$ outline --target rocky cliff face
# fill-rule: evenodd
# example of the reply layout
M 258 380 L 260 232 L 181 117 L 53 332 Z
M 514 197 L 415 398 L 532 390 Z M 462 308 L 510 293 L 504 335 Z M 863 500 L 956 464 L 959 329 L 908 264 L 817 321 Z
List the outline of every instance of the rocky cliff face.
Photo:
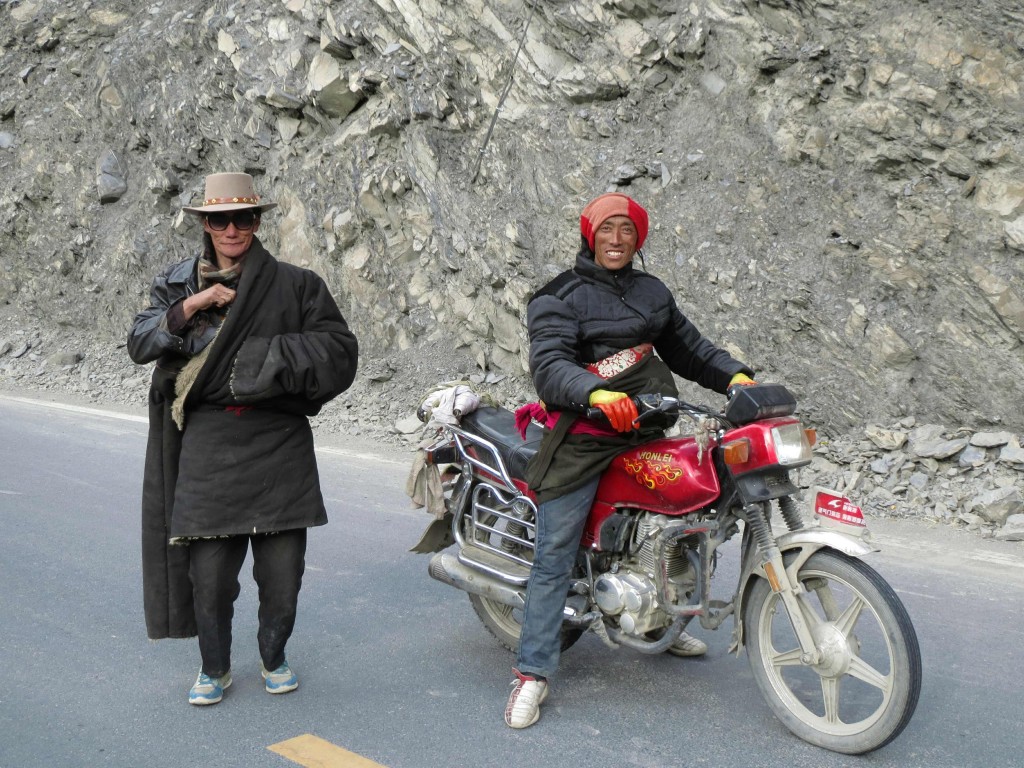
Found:
M 52 337 L 55 347 L 77 338 L 86 390 L 108 386 L 88 348 L 119 345 L 156 269 L 193 251 L 201 233 L 179 208 L 200 196 L 206 172 L 249 170 L 265 196 L 282 203 L 260 230 L 272 252 L 324 274 L 361 341 L 365 373 L 355 393 L 389 393 L 391 421 L 414 408 L 425 386 L 473 373 L 510 401 L 526 399 L 524 306 L 531 292 L 570 263 L 578 243 L 577 217 L 585 201 L 601 191 L 619 188 L 647 206 L 653 221 L 645 267 L 675 288 L 682 308 L 706 335 L 797 393 L 809 418 L 831 433 L 904 420 L 1023 432 L 1024 412 L 1018 405 L 1024 373 L 1024 139 L 1024 11 L 1017 0 L 701 0 L 462 0 L 281 0 L 186 2 L 0 0 L 0 311 L 8 352 L 0 370 L 17 373 L 12 351 Z M 110 386 L 144 392 L 145 373 L 127 368 Z

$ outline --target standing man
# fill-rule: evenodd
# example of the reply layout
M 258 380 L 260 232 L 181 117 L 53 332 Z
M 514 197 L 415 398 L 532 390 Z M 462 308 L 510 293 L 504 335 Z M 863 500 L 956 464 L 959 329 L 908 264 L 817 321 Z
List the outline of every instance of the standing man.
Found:
M 525 476 L 538 501 L 535 555 L 528 582 L 517 662 L 504 718 L 511 728 L 525 728 L 536 722 L 559 660 L 562 619 L 570 579 L 584 525 L 602 473 L 614 457 L 633 445 L 663 436 L 661 428 L 639 426 L 632 396 L 649 393 L 677 396 L 673 373 L 723 394 L 736 385 L 752 383 L 753 370 L 707 340 L 679 310 L 669 289 L 657 278 L 632 266 L 650 228 L 646 210 L 625 194 L 609 193 L 598 196 L 583 209 L 580 221 L 582 241 L 574 267 L 555 278 L 531 298 L 527 310 L 530 372 L 545 413 L 545 437 Z M 706 644 L 684 632 L 668 651 L 681 656 L 697 656 L 706 652 Z M 601 409 L 607 421 L 592 421 L 582 416 L 589 406 Z
M 183 210 L 202 219 L 204 245 L 201 254 L 164 268 L 151 283 L 150 306 L 136 316 L 128 336 L 128 353 L 137 364 L 156 361 L 149 398 L 149 428 L 142 503 L 143 586 L 147 631 L 150 639 L 198 637 L 202 668 L 188 695 L 191 705 L 219 703 L 231 681 L 231 628 L 234 602 L 240 591 L 238 576 L 250 545 L 253 553 L 253 576 L 259 588 L 259 648 L 266 691 L 275 695 L 295 690 L 299 681 L 287 662 L 284 649 L 293 629 L 304 564 L 308 528 L 327 523 L 308 418 L 352 384 L 357 369 L 357 342 L 323 280 L 311 271 L 276 260 L 257 239 L 262 213 L 277 206 L 260 200 L 249 173 L 218 173 L 207 176 L 203 204 Z

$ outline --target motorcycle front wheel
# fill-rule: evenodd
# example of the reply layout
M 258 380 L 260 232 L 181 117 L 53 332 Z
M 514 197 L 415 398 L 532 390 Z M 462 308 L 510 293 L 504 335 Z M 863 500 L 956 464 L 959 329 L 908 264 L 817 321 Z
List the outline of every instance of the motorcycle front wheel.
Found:
M 507 649 L 515 653 L 518 649 L 521 631 L 522 611 L 479 595 L 469 592 L 468 597 L 476 613 L 489 632 Z M 585 630 L 563 625 L 560 637 L 560 645 L 563 652 L 576 643 Z
M 921 658 L 916 634 L 904 606 L 886 581 L 867 564 L 836 551 L 822 550 L 811 556 L 797 575 L 806 592 L 798 597 L 802 612 L 814 638 L 818 659 L 805 658 L 780 595 L 772 591 L 767 581 L 759 578 L 750 590 L 744 612 L 746 646 L 755 681 L 774 714 L 797 736 L 810 743 L 839 753 L 862 754 L 882 747 L 896 737 L 910 721 L 917 704 L 922 680 Z

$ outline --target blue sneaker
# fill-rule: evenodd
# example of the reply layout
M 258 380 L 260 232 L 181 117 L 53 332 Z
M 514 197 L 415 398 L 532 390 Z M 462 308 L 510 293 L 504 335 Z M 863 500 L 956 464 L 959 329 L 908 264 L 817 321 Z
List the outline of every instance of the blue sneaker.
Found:
M 232 684 L 230 671 L 218 678 L 213 678 L 200 671 L 196 681 L 189 693 L 189 703 L 195 705 L 212 705 L 221 701 L 225 690 Z
M 292 672 L 286 660 L 277 668 L 272 671 L 268 671 L 261 662 L 261 672 L 265 682 L 265 688 L 268 693 L 275 694 L 280 694 L 294 691 L 298 686 L 297 676 Z

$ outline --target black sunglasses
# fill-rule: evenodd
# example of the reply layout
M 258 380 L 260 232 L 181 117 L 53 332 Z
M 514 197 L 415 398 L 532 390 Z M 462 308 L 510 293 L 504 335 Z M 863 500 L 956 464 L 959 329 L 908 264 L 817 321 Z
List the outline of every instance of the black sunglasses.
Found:
M 212 230 L 219 231 L 226 230 L 229 224 L 234 224 L 235 228 L 240 231 L 247 231 L 252 229 L 259 216 L 251 210 L 244 210 L 231 213 L 211 213 L 206 215 L 206 220 Z

